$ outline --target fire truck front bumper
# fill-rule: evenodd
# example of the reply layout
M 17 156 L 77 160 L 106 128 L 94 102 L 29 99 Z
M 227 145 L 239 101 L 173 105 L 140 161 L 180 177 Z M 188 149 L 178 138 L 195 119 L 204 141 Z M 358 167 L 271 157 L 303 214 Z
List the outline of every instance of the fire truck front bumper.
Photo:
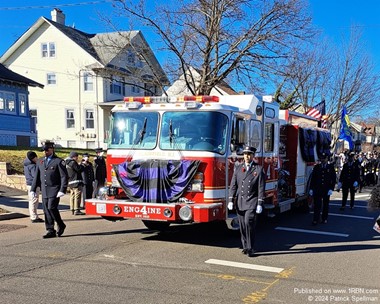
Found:
M 105 217 L 116 217 L 134 219 L 151 220 L 177 222 L 208 222 L 216 220 L 220 220 L 225 218 L 225 212 L 222 203 L 200 204 L 189 204 L 173 203 L 165 204 L 141 203 L 115 199 L 111 200 L 89 199 L 86 202 L 86 215 L 97 215 Z

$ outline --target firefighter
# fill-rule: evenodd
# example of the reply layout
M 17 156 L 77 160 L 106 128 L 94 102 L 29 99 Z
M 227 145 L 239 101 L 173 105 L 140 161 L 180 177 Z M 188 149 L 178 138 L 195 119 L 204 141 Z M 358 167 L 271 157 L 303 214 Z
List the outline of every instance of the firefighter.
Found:
M 354 157 L 355 153 L 351 152 L 348 157 L 348 161 L 344 165 L 341 174 L 339 178 L 338 189 L 342 188 L 342 205 L 340 209 L 342 212 L 345 208 L 346 204 L 349 191 L 350 193 L 350 206 L 352 210 L 354 207 L 355 196 L 356 188 L 359 186 L 358 182 L 360 178 L 360 169 L 356 162 L 354 161 Z
M 68 173 L 67 173 L 65 161 L 56 155 L 54 149 L 54 143 L 50 142 L 46 142 L 42 148 L 44 152 L 45 156 L 37 160 L 37 168 L 30 191 L 30 193 L 34 198 L 37 187 L 40 187 L 42 195 L 42 200 L 45 219 L 45 225 L 47 232 L 47 234 L 43 236 L 44 239 L 58 237 L 62 236 L 66 227 L 59 213 L 58 206 L 61 198 L 66 194 L 67 188 Z M 59 230 L 55 231 L 55 223 L 57 224 Z
M 231 181 L 230 188 L 228 208 L 231 211 L 234 207 L 234 201 L 236 201 L 236 207 L 239 223 L 243 253 L 248 255 L 249 257 L 253 257 L 255 252 L 254 246 L 255 236 L 255 228 L 257 217 L 262 211 L 262 205 L 264 200 L 265 186 L 265 175 L 262 167 L 253 161 L 254 155 L 257 150 L 253 147 L 248 146 L 243 150 L 244 162 L 236 167 Z
M 320 163 L 316 164 L 313 169 L 311 177 L 309 195 L 313 197 L 314 203 L 314 212 L 312 224 L 315 225 L 319 222 L 321 210 L 322 210 L 322 223 L 327 223 L 328 214 L 330 197 L 332 194 L 335 186 L 336 180 L 336 174 L 334 166 L 328 162 L 329 155 L 326 153 L 322 153 L 320 156 Z
M 103 156 L 104 150 L 101 148 L 97 148 L 95 149 L 96 155 L 94 159 L 94 179 L 95 177 L 94 183 L 93 196 L 95 199 L 97 195 L 100 188 L 104 187 L 106 180 L 107 175 L 106 168 L 106 164 L 105 160 Z

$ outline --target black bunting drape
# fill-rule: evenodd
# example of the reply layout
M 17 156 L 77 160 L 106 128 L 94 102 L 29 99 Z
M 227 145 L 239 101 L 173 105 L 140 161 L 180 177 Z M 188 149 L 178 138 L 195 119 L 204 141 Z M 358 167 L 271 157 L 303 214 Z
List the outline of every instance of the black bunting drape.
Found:
M 128 198 L 135 202 L 141 202 L 160 203 L 173 202 L 179 199 L 192 179 L 196 172 L 200 163 L 200 160 L 180 160 L 176 161 L 170 160 L 148 160 L 140 161 L 136 161 L 126 162 L 113 166 L 118 180 L 121 186 L 125 192 Z
M 316 142 L 317 138 L 317 134 L 316 130 L 312 129 L 309 129 L 299 128 L 299 136 L 301 153 L 302 157 L 305 162 L 314 162 L 315 160 L 314 149 Z

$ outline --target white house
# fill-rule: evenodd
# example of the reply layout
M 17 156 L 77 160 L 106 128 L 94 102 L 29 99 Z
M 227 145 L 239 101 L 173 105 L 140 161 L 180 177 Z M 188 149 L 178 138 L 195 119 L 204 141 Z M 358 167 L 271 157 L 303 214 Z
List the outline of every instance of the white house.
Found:
M 31 114 L 37 118 L 38 141 L 52 140 L 65 147 L 89 148 L 106 147 L 106 142 L 109 125 L 109 113 L 115 102 L 121 102 L 125 96 L 162 95 L 162 90 L 158 84 L 169 85 L 167 77 L 140 31 L 119 32 L 96 34 L 89 34 L 65 25 L 65 16 L 61 10 L 55 9 L 51 13 L 52 20 L 41 17 L 4 53 L 0 60 L 3 64 L 11 70 L 45 85 L 44 90 L 31 88 L 29 97 Z

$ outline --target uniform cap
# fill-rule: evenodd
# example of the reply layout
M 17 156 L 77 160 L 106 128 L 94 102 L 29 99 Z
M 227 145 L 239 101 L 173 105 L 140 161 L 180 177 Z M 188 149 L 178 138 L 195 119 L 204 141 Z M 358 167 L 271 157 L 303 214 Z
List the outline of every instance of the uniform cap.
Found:
M 243 151 L 243 153 L 249 153 L 254 154 L 256 152 L 256 148 L 251 146 L 246 146 Z
M 42 151 L 46 151 L 50 148 L 54 148 L 54 142 L 45 142 L 43 146 L 42 147 Z
M 89 157 L 89 154 L 88 153 L 84 153 L 83 152 L 82 157 Z
M 101 148 L 99 147 L 95 149 L 95 152 L 103 152 L 105 151 Z
M 78 157 L 78 153 L 74 151 L 71 151 L 69 155 L 70 158 L 77 157 Z
M 28 151 L 27 153 L 27 157 L 31 162 L 36 156 L 37 158 L 37 154 L 33 151 Z

